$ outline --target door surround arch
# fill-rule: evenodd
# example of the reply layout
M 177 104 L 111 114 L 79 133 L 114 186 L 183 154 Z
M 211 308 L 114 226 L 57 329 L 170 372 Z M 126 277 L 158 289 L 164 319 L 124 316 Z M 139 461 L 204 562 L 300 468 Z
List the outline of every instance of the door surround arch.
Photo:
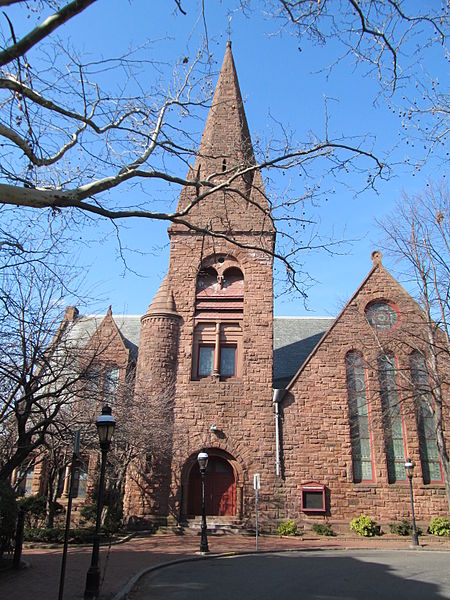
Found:
M 231 467 L 233 471 L 235 483 L 235 507 L 234 516 L 237 520 L 242 518 L 243 502 L 243 482 L 244 480 L 242 468 L 236 459 L 229 453 L 221 449 L 212 447 L 212 448 L 201 448 L 196 452 L 191 454 L 182 467 L 181 479 L 182 495 L 181 511 L 183 516 L 189 515 L 190 497 L 190 492 L 189 485 L 193 475 L 192 470 L 197 464 L 197 457 L 199 452 L 203 450 L 207 452 L 210 460 L 221 459 L 227 462 Z

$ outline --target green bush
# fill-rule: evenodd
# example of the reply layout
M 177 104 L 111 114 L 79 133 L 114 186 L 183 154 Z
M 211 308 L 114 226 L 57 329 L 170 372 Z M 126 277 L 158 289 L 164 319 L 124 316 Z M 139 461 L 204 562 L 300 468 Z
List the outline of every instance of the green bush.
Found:
M 71 530 L 70 535 L 70 539 L 72 543 L 79 544 L 91 544 L 93 540 L 95 529 L 94 527 L 89 527 L 87 528 L 78 528 Z
M 3 553 L 11 549 L 15 533 L 17 514 L 17 506 L 15 496 L 9 482 L 1 480 L 0 483 L 0 558 L 2 557 Z
M 28 542 L 55 543 L 62 543 L 64 540 L 64 529 L 60 528 L 44 528 L 40 529 L 26 528 L 24 530 L 24 540 Z
M 110 535 L 116 533 L 120 528 L 122 523 L 123 515 L 123 504 L 121 498 L 116 498 L 108 507 L 107 512 L 104 523 L 104 527 L 105 533 Z
M 361 515 L 353 519 L 350 524 L 350 530 L 355 531 L 356 533 L 365 537 L 373 537 L 380 534 L 380 528 L 377 524 L 372 518 L 365 515 Z
M 318 523 L 314 523 L 312 526 L 312 531 L 318 535 L 325 536 L 334 536 L 336 535 L 333 530 L 331 525 L 330 524 Z
M 430 520 L 430 524 L 428 530 L 431 534 L 439 536 L 450 536 L 450 520 L 446 518 L 442 517 L 436 517 Z
M 277 534 L 281 536 L 295 536 L 297 533 L 297 526 L 293 519 L 288 519 L 288 520 L 280 522 L 277 529 Z
M 408 519 L 404 519 L 399 522 L 389 524 L 390 532 L 396 535 L 403 536 L 411 536 L 413 531 L 412 530 L 412 524 Z M 420 527 L 416 527 L 417 535 L 422 535 L 423 533 Z
M 18 499 L 18 505 L 25 513 L 25 519 L 26 527 L 31 528 L 37 528 L 45 522 L 47 505 L 47 500 L 45 496 L 29 496 Z
M 92 503 L 94 504 L 87 504 L 82 507 L 80 511 L 80 518 L 82 523 L 95 523 L 96 519 L 97 507 L 97 503 Z

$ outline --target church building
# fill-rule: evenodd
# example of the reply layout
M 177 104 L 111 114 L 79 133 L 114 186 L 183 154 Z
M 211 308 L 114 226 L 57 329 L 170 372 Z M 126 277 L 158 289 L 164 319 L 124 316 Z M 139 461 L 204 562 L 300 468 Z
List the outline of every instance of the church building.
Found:
M 143 527 L 153 522 L 181 522 L 201 513 L 200 474 L 196 456 L 203 450 L 209 454 L 206 500 L 207 514 L 250 526 L 254 523 L 254 475 L 260 475 L 259 508 L 262 528 L 273 531 L 280 520 L 291 518 L 300 524 L 323 520 L 345 523 L 364 513 L 383 523 L 410 516 L 409 488 L 404 465 L 408 456 L 415 462 L 414 486 L 417 520 L 424 521 L 448 511 L 443 475 L 432 420 L 423 398 L 414 393 L 414 382 L 422 375 L 428 349 L 419 334 L 422 318 L 419 307 L 382 265 L 381 252 L 373 251 L 368 275 L 337 318 L 273 317 L 273 256 L 275 231 L 260 172 L 252 167 L 256 164 L 231 49 L 229 42 L 195 164 L 187 175 L 190 181 L 211 179 L 217 190 L 199 199 L 195 184 L 182 189 L 177 211 L 188 211 L 191 227 L 175 221 L 169 229 L 170 258 L 166 277 L 143 317 L 106 315 L 101 322 L 73 311 L 66 314 L 73 332 L 91 329 L 93 337 L 110 339 L 108 350 L 109 385 L 113 387 L 134 372 L 134 402 L 129 410 L 141 410 L 141 425 L 159 433 L 158 448 L 134 461 L 127 474 L 124 499 L 124 517 L 130 527 Z M 220 181 L 229 181 L 237 164 L 241 170 L 231 186 L 220 187 Z

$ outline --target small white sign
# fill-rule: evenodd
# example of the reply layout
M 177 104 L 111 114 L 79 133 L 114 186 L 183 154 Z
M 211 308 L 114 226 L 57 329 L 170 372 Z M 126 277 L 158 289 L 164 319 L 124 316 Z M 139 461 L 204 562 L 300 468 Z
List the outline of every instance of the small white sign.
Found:
M 254 488 L 255 490 L 259 490 L 260 488 L 260 474 L 258 473 L 254 475 Z

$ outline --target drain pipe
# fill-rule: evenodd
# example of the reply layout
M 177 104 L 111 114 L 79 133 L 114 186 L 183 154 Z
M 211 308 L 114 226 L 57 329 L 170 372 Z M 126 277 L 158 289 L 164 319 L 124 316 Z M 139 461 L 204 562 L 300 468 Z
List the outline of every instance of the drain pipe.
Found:
M 275 425 L 276 447 L 276 474 L 278 478 L 280 475 L 280 431 L 279 408 L 279 403 L 283 398 L 285 394 L 285 389 L 273 389 L 273 401 L 275 412 Z

